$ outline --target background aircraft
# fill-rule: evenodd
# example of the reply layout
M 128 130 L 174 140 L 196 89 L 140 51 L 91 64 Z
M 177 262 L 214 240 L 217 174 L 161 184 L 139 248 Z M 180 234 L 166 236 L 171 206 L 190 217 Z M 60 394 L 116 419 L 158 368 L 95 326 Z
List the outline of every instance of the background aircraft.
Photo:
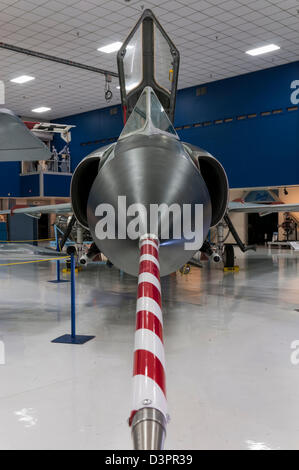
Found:
M 26 161 L 49 160 L 51 157 L 51 153 L 44 143 L 31 132 L 17 115 L 10 110 L 2 108 L 0 111 L 0 161 Z

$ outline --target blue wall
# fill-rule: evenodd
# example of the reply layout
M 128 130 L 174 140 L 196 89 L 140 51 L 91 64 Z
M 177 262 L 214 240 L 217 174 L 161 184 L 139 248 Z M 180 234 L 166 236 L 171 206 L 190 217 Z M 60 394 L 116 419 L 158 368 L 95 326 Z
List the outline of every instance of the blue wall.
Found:
M 23 197 L 36 197 L 40 195 L 40 181 L 39 174 L 35 174 L 33 175 L 25 175 L 20 177 L 20 191 Z
M 0 197 L 18 197 L 20 194 L 20 180 L 21 164 L 18 162 L 11 162 L 7 163 L 0 163 Z
M 216 119 L 276 109 L 282 107 L 291 106 L 290 98 L 291 92 L 290 85 L 293 80 L 299 80 L 299 62 L 294 62 L 289 64 L 235 77 L 200 86 L 207 87 L 207 93 L 202 96 L 195 97 L 195 93 L 196 87 L 189 88 L 179 91 L 178 96 L 176 112 L 176 125 L 180 126 L 185 124 Z
M 231 123 L 215 124 L 206 127 L 185 129 L 179 132 L 181 138 L 185 141 L 202 146 L 218 158 L 223 165 L 228 175 L 229 183 L 231 188 L 274 186 L 299 184 L 299 157 L 298 134 L 299 128 L 298 111 L 290 112 L 285 111 L 281 114 L 263 117 L 259 115 L 255 118 L 239 121 L 235 120 Z
M 212 153 L 219 159 L 226 169 L 231 187 L 244 187 L 286 185 L 299 184 L 299 109 L 292 111 L 294 106 L 291 102 L 291 82 L 299 78 L 299 62 L 289 64 L 208 84 L 206 95 L 195 96 L 195 87 L 180 91 L 177 103 L 176 118 L 176 126 L 192 125 L 189 129 L 183 129 L 178 132 L 182 139 L 203 147 Z M 225 119 L 233 118 L 231 122 L 225 123 Z M 201 127 L 192 127 L 196 123 L 201 124 Z
M 44 174 L 44 196 L 63 197 L 70 197 L 70 190 L 71 176 L 65 175 L 54 175 Z
M 214 154 L 222 163 L 226 169 L 231 187 L 249 187 L 299 184 L 299 114 L 298 107 L 291 103 L 291 82 L 299 79 L 299 61 L 288 64 L 199 86 L 204 93 L 197 96 L 197 86 L 178 91 L 175 125 L 182 139 L 202 147 Z M 94 150 L 115 140 L 123 128 L 122 113 L 119 105 L 63 118 L 56 121 L 73 124 L 77 126 L 72 132 L 72 141 L 70 146 L 73 170 L 82 159 Z M 0 187 L 1 197 L 10 194 L 14 196 L 21 195 L 19 172 L 19 164 L 0 164 Z M 62 196 L 68 194 L 67 182 L 62 185 L 54 182 L 51 186 L 51 195 Z

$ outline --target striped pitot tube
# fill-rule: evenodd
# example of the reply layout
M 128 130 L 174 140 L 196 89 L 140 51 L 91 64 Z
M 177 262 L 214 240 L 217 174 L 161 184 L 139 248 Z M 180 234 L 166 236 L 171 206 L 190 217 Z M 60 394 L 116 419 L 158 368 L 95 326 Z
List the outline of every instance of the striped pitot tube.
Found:
M 167 421 L 166 379 L 165 381 L 165 357 L 163 339 L 163 324 L 161 300 L 160 268 L 159 261 L 159 242 L 157 238 L 148 234 L 142 238 L 140 242 L 140 258 L 138 284 L 138 292 L 136 316 L 136 324 L 133 373 L 133 405 L 130 420 L 130 425 L 135 415 L 138 410 L 145 408 L 153 408 L 160 411 Z

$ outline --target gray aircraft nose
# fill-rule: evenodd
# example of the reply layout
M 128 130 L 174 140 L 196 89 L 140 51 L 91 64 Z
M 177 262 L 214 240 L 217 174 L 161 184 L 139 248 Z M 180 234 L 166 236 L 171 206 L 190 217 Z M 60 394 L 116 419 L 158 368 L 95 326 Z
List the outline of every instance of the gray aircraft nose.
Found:
M 202 223 L 203 239 L 207 236 L 211 220 L 211 205 L 209 193 L 205 183 L 200 173 L 186 153 L 180 141 L 165 135 L 135 135 L 119 141 L 116 146 L 114 158 L 104 164 L 95 180 L 89 196 L 87 213 L 89 226 L 94 240 L 100 250 L 120 269 L 130 274 L 137 276 L 139 263 L 139 240 L 123 239 L 118 239 L 118 208 L 119 196 L 126 196 L 126 207 L 138 203 L 142 204 L 147 210 L 147 215 L 142 218 L 143 232 L 150 233 L 150 209 L 152 204 L 165 204 L 169 207 L 173 204 L 178 204 L 182 210 L 184 204 L 191 204 L 192 208 L 197 204 L 203 204 L 203 219 Z M 183 233 L 180 239 L 173 239 L 171 226 L 169 239 L 160 239 L 161 244 L 160 253 L 161 275 L 166 275 L 175 271 L 190 260 L 195 251 L 185 250 L 185 241 Z M 101 204 L 109 204 L 114 208 L 116 216 L 116 238 L 99 240 L 96 235 L 96 226 L 101 217 L 96 216 L 96 209 Z M 161 237 L 161 219 L 159 219 L 157 236 Z M 126 216 L 126 227 L 134 217 Z M 124 218 L 125 209 L 120 207 L 120 214 Z

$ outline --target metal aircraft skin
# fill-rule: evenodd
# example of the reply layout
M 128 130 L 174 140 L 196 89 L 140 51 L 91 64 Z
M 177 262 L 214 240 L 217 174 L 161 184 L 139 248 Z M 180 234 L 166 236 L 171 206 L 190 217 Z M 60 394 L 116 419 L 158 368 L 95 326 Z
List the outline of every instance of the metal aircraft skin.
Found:
M 253 212 L 265 214 L 284 211 L 299 212 L 299 204 L 281 204 L 273 205 L 236 202 L 228 202 L 229 188 L 225 171 L 217 159 L 203 149 L 187 143 L 181 142 L 172 124 L 174 116 L 179 66 L 179 52 L 150 10 L 146 10 L 123 44 L 118 53 L 118 65 L 122 103 L 126 124 L 117 142 L 92 153 L 81 162 L 74 173 L 71 186 L 71 204 L 62 204 L 14 209 L 14 214 L 22 213 L 34 216 L 43 213 L 54 213 L 63 214 L 72 212 L 79 223 L 90 231 L 95 244 L 101 252 L 119 268 L 132 275 L 138 274 L 139 247 L 138 240 L 118 239 L 99 240 L 94 231 L 99 218 L 95 215 L 97 207 L 101 204 L 109 204 L 117 208 L 119 194 L 126 197 L 128 206 L 141 202 L 146 208 L 152 204 L 183 205 L 189 204 L 193 207 L 197 204 L 203 204 L 203 240 L 205 240 L 211 227 L 221 227 L 223 219 L 230 226 L 229 214 L 236 212 Z M 166 275 L 177 270 L 192 258 L 193 253 L 184 249 L 185 240 L 183 236 L 178 240 L 170 237 L 167 241 L 161 239 L 161 222 L 156 234 L 161 240 L 160 258 L 161 275 Z M 220 234 L 215 248 L 221 258 L 225 249 Z M 238 244 L 244 252 L 247 249 L 240 241 L 232 225 L 231 230 Z M 206 240 L 203 247 L 210 255 L 213 251 Z M 10 214 L 8 209 L 0 214 Z M 130 218 L 125 215 L 127 226 Z M 28 151 L 28 145 L 25 145 L 24 152 Z M 144 226 L 148 220 L 143 220 Z M 21 126 L 20 122 L 14 125 Z
M 44 144 L 44 143 L 31 132 L 17 115 L 8 109 L 2 108 L 0 110 L 0 162 L 25 161 L 34 161 L 49 160 L 51 157 L 51 152 Z

